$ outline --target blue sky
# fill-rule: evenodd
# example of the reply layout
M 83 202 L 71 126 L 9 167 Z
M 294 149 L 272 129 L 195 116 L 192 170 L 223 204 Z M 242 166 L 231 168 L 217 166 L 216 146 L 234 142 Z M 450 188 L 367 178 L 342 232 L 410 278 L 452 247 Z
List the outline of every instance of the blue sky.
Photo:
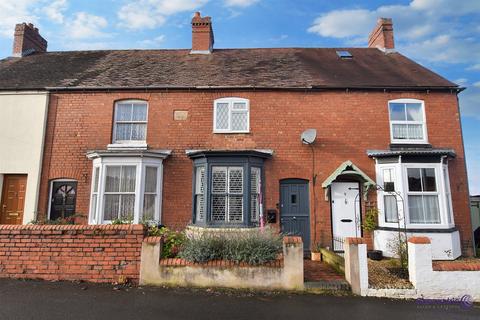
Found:
M 0 57 L 10 56 L 14 24 L 21 22 L 33 22 L 49 42 L 49 50 L 156 48 L 190 48 L 190 19 L 196 10 L 213 17 L 216 48 L 267 47 L 315 47 L 366 46 L 367 37 L 377 17 L 393 17 L 397 50 L 449 79 L 467 88 L 460 96 L 462 119 L 471 193 L 480 195 L 480 23 L 480 0 L 458 0 L 358 1 L 302 0 L 291 1 L 275 0 L 35 0 L 0 0 Z

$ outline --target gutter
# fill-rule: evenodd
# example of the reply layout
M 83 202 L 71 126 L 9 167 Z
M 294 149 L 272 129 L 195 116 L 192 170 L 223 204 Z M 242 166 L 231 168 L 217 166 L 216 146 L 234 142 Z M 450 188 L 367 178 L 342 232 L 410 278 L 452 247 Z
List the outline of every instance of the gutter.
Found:
M 0 88 L 0 91 L 23 91 L 44 90 L 52 92 L 71 91 L 138 91 L 161 90 L 187 90 L 191 91 L 214 90 L 254 90 L 283 91 L 317 91 L 340 90 L 353 91 L 357 90 L 380 91 L 449 91 L 459 93 L 466 89 L 465 87 L 442 87 L 419 87 L 377 86 L 303 86 L 295 87 L 241 86 L 143 86 L 121 87 L 116 87 L 54 87 L 32 88 L 27 88 L 23 89 L 19 88 Z

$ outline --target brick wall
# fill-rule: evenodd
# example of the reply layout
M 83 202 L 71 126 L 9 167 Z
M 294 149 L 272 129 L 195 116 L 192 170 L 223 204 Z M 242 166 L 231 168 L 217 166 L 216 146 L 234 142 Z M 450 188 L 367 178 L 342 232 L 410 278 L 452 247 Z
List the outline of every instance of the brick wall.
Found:
M 315 146 L 317 183 L 315 187 L 317 210 L 316 226 L 312 217 L 311 229 L 316 229 L 316 241 L 331 247 L 330 203 L 325 200 L 321 184 L 343 161 L 350 160 L 369 176 L 375 180 L 375 162 L 366 155 L 366 149 L 387 149 L 390 143 L 389 120 L 387 104 L 388 100 L 400 98 L 414 98 L 424 100 L 425 104 L 429 142 L 435 147 L 453 148 L 458 155 L 449 164 L 455 222 L 460 229 L 463 248 L 471 253 L 471 234 L 465 162 L 457 99 L 454 93 L 346 91 L 304 92 L 224 91 L 150 91 L 102 93 L 88 92 L 53 93 L 50 100 L 38 216 L 45 217 L 47 211 L 49 180 L 61 178 L 70 178 L 78 180 L 77 212 L 88 215 L 92 164 L 85 156 L 87 150 L 104 149 L 111 143 L 114 102 L 121 99 L 145 99 L 149 104 L 147 142 L 152 149 L 172 149 L 173 153 L 164 163 L 164 174 L 162 222 L 168 226 L 179 229 L 190 223 L 192 212 L 192 162 L 185 154 L 185 149 L 274 149 L 275 155 L 265 163 L 266 209 L 274 209 L 279 201 L 279 180 L 286 178 L 300 178 L 312 181 L 311 149 L 300 142 L 300 133 L 307 128 L 316 128 L 318 133 Z M 250 99 L 250 122 L 251 132 L 247 134 L 212 134 L 213 102 L 217 98 L 233 96 Z M 188 110 L 188 118 L 184 121 L 174 121 L 173 116 L 175 110 Z M 312 216 L 314 199 L 310 182 Z M 376 196 L 372 193 L 369 200 L 376 201 Z M 362 202 L 363 212 L 367 206 Z
M 109 225 L 97 226 L 75 225 L 26 225 L 22 226 L 0 225 L 0 277 L 25 278 L 51 280 L 82 280 L 94 282 L 115 282 L 125 278 L 138 283 L 139 273 L 141 248 L 144 235 L 144 229 L 142 225 Z

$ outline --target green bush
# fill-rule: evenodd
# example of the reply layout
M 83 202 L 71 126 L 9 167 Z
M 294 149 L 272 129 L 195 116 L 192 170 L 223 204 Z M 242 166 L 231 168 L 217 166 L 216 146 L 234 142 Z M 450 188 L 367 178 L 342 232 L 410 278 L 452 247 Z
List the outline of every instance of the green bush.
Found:
M 194 262 L 205 262 L 213 260 L 227 260 L 237 262 L 244 262 L 253 265 L 263 264 L 270 261 L 275 260 L 282 249 L 282 237 L 274 231 L 269 229 L 262 231 L 258 230 L 243 232 L 207 233 L 195 236 L 191 236 L 187 238 L 182 249 L 178 255 L 182 258 Z
M 183 232 L 173 231 L 165 227 L 150 226 L 147 232 L 149 236 L 163 236 L 163 244 L 161 258 L 172 258 L 176 257 L 183 246 L 186 238 Z

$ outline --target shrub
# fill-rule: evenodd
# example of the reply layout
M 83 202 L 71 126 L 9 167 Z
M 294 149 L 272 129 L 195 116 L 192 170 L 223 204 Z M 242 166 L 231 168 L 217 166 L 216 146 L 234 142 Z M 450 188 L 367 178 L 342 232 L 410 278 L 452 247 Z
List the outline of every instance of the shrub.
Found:
M 377 226 L 378 209 L 374 208 L 369 208 L 366 213 L 364 221 L 362 225 L 364 231 L 371 232 L 375 230 Z
M 188 237 L 179 256 L 189 261 L 196 262 L 205 262 L 213 260 L 228 260 L 236 262 L 244 262 L 253 265 L 263 264 L 270 261 L 275 260 L 282 249 L 282 237 L 274 231 L 269 229 L 261 231 L 259 229 L 254 231 L 210 234 L 206 233 L 198 236 L 192 236 Z
M 154 226 L 150 226 L 147 232 L 149 236 L 162 236 L 163 238 L 162 254 L 161 255 L 162 258 L 173 258 L 177 256 L 183 245 L 185 241 L 185 236 L 183 232 L 173 231 L 165 227 L 161 226 L 162 227 Z
M 33 220 L 29 222 L 29 224 L 38 225 L 71 225 L 75 224 L 75 219 L 80 217 L 84 218 L 85 216 L 86 215 L 79 214 L 75 214 L 64 218 L 59 218 L 55 220 L 45 219 L 47 220 Z

